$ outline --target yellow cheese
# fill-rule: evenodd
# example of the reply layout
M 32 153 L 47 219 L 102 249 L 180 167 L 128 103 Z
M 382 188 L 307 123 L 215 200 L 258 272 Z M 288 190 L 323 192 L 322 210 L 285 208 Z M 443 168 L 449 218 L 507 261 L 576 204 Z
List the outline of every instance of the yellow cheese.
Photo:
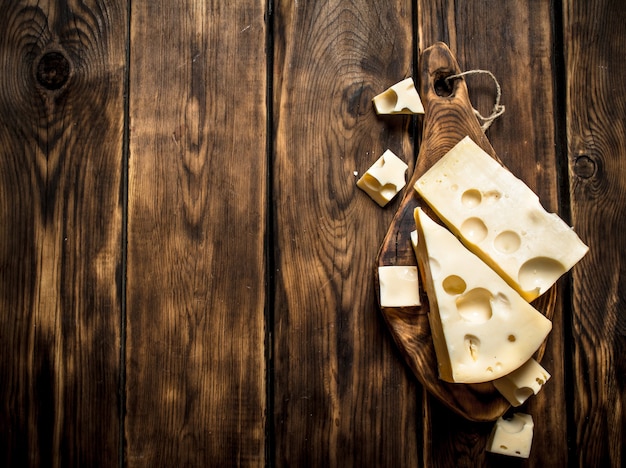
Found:
M 380 292 L 380 303 L 381 307 L 395 307 L 416 306 L 420 306 L 419 285 L 417 267 L 413 266 L 382 266 L 378 268 L 378 273 Z
M 424 114 L 424 108 L 414 84 L 413 79 L 410 77 L 392 86 L 382 93 L 374 97 L 373 101 L 377 114 Z
M 530 454 L 532 444 L 534 423 L 531 415 L 522 413 L 515 413 L 510 420 L 500 417 L 496 422 L 487 443 L 486 450 L 490 452 L 495 453 L 523 458 L 528 458 Z
M 376 202 L 383 207 L 406 185 L 405 175 L 408 165 L 394 154 L 391 150 L 386 150 L 383 154 L 367 171 L 357 182 L 357 186 L 363 190 Z
M 531 189 L 491 157 L 469 138 L 467 136 L 428 170 L 415 184 L 415 189 L 468 248 L 485 261 L 529 302 L 542 294 L 585 255 L 588 248 L 568 225 L 555 214 L 546 212 Z
M 476 383 L 494 380 L 510 373 L 526 362 L 539 347 L 551 329 L 551 322 L 526 301 L 486 264 L 463 246 L 452 233 L 429 218 L 421 209 L 417 208 L 414 214 L 419 235 L 418 250 L 418 263 L 423 272 L 424 283 L 430 306 L 429 319 L 440 375 L 443 380 L 461 383 Z
M 511 373 L 499 379 L 493 381 L 493 383 L 497 390 L 510 402 L 512 406 L 519 406 L 525 402 L 532 394 L 536 395 L 551 376 L 537 361 L 531 358 L 530 360 Z

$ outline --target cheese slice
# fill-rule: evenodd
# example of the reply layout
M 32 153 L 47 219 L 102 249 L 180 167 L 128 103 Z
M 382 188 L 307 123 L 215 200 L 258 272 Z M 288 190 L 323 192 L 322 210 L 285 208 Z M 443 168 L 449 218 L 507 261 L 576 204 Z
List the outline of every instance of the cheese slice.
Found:
M 568 225 L 555 214 L 549 213 L 542 207 L 536 194 L 518 178 L 491 157 L 469 138 L 465 137 L 418 180 L 414 187 L 417 191 L 451 230 L 463 240 L 464 244 L 494 269 L 527 300 L 531 301 L 549 289 L 556 281 L 585 255 L 588 248 Z
M 551 376 L 536 360 L 531 358 L 523 365 L 511 373 L 494 381 L 493 383 L 497 390 L 515 407 L 522 405 L 532 394 L 536 395 Z
M 417 230 L 413 230 L 410 234 L 411 243 L 416 257 L 417 259 L 418 253 L 418 234 Z
M 509 419 L 501 417 L 496 421 L 486 447 L 487 451 L 504 455 L 525 458 L 529 457 L 532 445 L 534 424 L 531 415 L 522 413 L 516 413 Z
M 380 266 L 378 269 L 378 274 L 380 293 L 380 307 L 407 307 L 420 305 L 419 286 L 417 267 L 413 266 Z
M 366 172 L 357 182 L 357 186 L 367 193 L 376 202 L 383 207 L 406 185 L 405 175 L 408 165 L 394 154 L 391 150 L 386 150 L 383 154 Z
M 424 109 L 423 104 L 415 87 L 413 79 L 410 77 L 392 86 L 382 93 L 374 97 L 373 101 L 377 114 L 424 114 Z
M 551 330 L 551 322 L 527 302 L 494 271 L 480 259 L 464 247 L 452 233 L 428 217 L 420 207 L 414 211 L 419 236 L 418 249 L 418 263 L 421 269 L 430 306 L 429 319 L 441 379 L 451 382 L 476 383 L 494 380 L 512 372 L 530 359 Z

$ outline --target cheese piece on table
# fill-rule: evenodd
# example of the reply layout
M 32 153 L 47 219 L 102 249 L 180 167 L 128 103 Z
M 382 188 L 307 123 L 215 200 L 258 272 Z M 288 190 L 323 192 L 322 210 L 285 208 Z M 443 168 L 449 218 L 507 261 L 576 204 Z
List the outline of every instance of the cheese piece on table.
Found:
M 394 154 L 391 150 L 386 150 L 383 154 L 366 172 L 357 182 L 357 186 L 363 190 L 376 202 L 383 207 L 406 185 L 405 175 L 408 165 Z
M 515 413 L 510 420 L 501 417 L 497 420 L 490 436 L 488 440 L 486 450 L 490 452 L 495 453 L 523 458 L 529 457 L 532 444 L 534 423 L 531 415 L 522 413 Z
M 418 250 L 418 263 L 421 268 L 430 308 L 428 315 L 441 379 L 451 382 L 466 383 L 476 383 L 494 380 L 512 372 L 526 362 L 539 347 L 551 329 L 551 322 L 533 307 L 514 290 L 493 270 L 469 250 L 449 231 L 426 215 L 420 207 L 414 211 L 419 235 Z
M 414 187 L 417 191 L 451 230 L 461 238 L 466 245 L 494 269 L 527 300 L 531 301 L 542 294 L 585 255 L 588 248 L 568 225 L 555 214 L 546 212 L 531 189 L 491 157 L 469 138 L 465 137 L 418 180 Z
M 419 285 L 417 267 L 413 266 L 382 266 L 378 268 L 378 273 L 380 292 L 380 303 L 381 307 L 395 307 L 416 306 L 420 306 Z
M 424 114 L 424 109 L 423 104 L 415 87 L 413 79 L 410 77 L 392 86 L 382 93 L 374 97 L 373 101 L 377 114 Z
M 512 406 L 519 406 L 525 402 L 532 394 L 536 395 L 551 376 L 537 361 L 531 358 L 530 360 L 511 373 L 499 379 L 493 381 L 495 388 L 510 402 Z

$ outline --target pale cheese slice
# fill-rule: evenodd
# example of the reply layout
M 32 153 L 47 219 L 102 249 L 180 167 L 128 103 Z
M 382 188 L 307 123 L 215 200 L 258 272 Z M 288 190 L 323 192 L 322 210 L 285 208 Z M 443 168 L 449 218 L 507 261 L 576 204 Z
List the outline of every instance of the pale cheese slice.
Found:
M 383 154 L 366 172 L 357 182 L 357 186 L 364 191 L 383 208 L 406 185 L 405 175 L 408 165 L 398 157 L 390 150 L 386 150 Z
M 429 321 L 437 359 L 440 378 L 446 381 L 462 383 L 476 383 L 494 380 L 512 372 L 530 359 L 551 330 L 551 322 L 527 302 L 494 271 L 475 255 L 465 248 L 451 232 L 428 217 L 420 207 L 414 211 L 419 236 L 418 249 L 418 263 L 421 268 L 430 308 Z
M 413 266 L 395 266 L 382 266 L 378 267 L 378 274 L 380 293 L 380 307 L 407 307 L 420 305 L 419 286 L 417 267 Z
M 377 114 L 424 114 L 424 109 L 423 104 L 415 87 L 413 79 L 410 77 L 392 86 L 382 93 L 374 97 L 373 101 Z
M 527 300 L 531 301 L 549 289 L 556 281 L 585 255 L 588 248 L 565 222 L 555 214 L 549 213 L 542 207 L 536 194 L 525 184 L 491 157 L 469 138 L 465 137 L 435 164 L 413 186 L 417 191 L 451 230 L 462 239 L 466 246 L 487 263 Z
M 413 230 L 410 234 L 411 242 L 416 258 L 417 258 L 418 252 L 418 234 L 417 230 Z
M 522 405 L 532 394 L 536 395 L 551 376 L 536 360 L 532 358 L 510 374 L 495 380 L 493 383 L 497 390 L 515 407 Z
M 506 419 L 502 416 L 496 421 L 489 439 L 488 440 L 486 450 L 490 452 L 510 456 L 525 458 L 529 457 L 532 445 L 534 424 L 531 415 L 522 413 L 514 413 L 510 419 Z

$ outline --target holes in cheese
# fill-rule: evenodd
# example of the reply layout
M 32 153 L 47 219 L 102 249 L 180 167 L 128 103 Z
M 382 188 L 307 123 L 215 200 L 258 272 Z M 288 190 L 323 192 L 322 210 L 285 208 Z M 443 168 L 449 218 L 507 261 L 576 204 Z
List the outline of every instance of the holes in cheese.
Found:
M 392 86 L 382 93 L 374 97 L 373 101 L 377 114 L 424 114 L 424 108 L 414 84 L 413 79 L 410 77 Z
M 405 175 L 408 165 L 394 154 L 391 150 L 386 150 L 383 154 L 367 171 L 357 182 L 357 186 L 367 193 L 376 202 L 383 207 L 406 185 L 405 179 Z
M 494 242 L 494 246 L 496 250 L 504 254 L 511 254 L 515 252 L 520 248 L 521 244 L 521 240 L 520 235 L 513 231 L 503 231 L 495 237 Z
M 551 376 L 537 361 L 531 358 L 527 362 L 511 373 L 499 379 L 493 381 L 493 383 L 497 390 L 514 406 L 521 406 L 532 394 L 536 395 Z
M 458 295 L 464 293 L 466 289 L 466 284 L 464 280 L 460 277 L 456 275 L 448 275 L 442 282 L 442 286 L 444 291 L 449 294 L 454 295 Z
M 496 271 L 527 300 L 531 301 L 542 294 L 585 255 L 588 249 L 572 229 L 555 214 L 546 212 L 531 189 L 491 157 L 469 138 L 465 137 L 425 173 L 416 183 L 414 188 L 453 232 L 461 238 L 465 245 Z
M 532 444 L 534 423 L 531 415 L 520 413 L 515 413 L 509 420 L 501 416 L 496 422 L 488 440 L 486 450 L 490 452 L 495 453 L 523 458 L 528 458 L 530 454 Z
M 461 383 L 477 383 L 493 380 L 509 374 L 526 362 L 539 347 L 551 329 L 551 322 L 526 301 L 486 264 L 464 246 L 451 232 L 428 217 L 420 208 L 414 211 L 419 240 L 417 246 L 419 267 L 423 269 L 424 284 L 430 304 L 429 319 L 441 379 Z
M 455 299 L 457 311 L 460 317 L 467 322 L 478 323 L 483 323 L 491 319 L 493 313 L 491 305 L 493 297 L 491 292 L 484 288 L 475 288 L 460 296 Z
M 533 290 L 540 289 L 547 284 L 553 284 L 562 275 L 566 272 L 565 266 L 554 259 L 546 257 L 536 257 L 530 259 L 523 263 L 519 270 L 518 278 L 520 286 L 523 290 L 529 291 Z
M 380 303 L 381 307 L 395 307 L 420 306 L 419 285 L 417 267 L 413 266 L 382 266 L 378 268 L 378 273 L 380 292 Z
M 461 197 L 461 201 L 464 206 L 468 208 L 472 208 L 477 206 L 481 203 L 482 199 L 482 195 L 479 190 L 473 189 L 469 189 L 464 192 Z M 457 185 L 454 189 L 455 191 L 458 187 Z

